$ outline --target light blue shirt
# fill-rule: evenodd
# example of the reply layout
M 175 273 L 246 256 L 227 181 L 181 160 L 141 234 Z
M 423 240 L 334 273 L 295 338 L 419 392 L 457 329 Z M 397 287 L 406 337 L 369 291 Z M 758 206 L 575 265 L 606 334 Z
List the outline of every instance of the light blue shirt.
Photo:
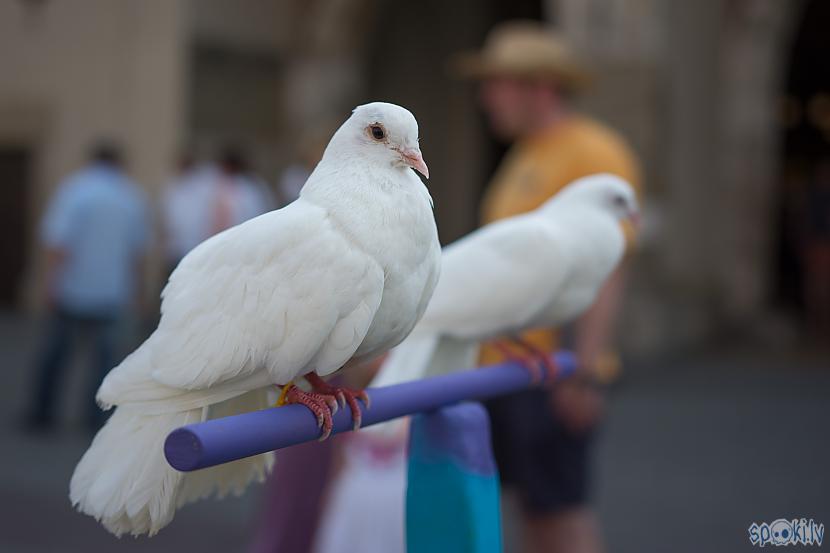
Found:
M 124 307 L 134 298 L 139 257 L 146 251 L 149 240 L 150 226 L 147 202 L 141 190 L 119 170 L 106 164 L 94 164 L 70 177 L 61 184 L 50 204 L 42 224 L 42 240 L 48 247 L 59 248 L 67 254 L 57 279 L 55 294 L 60 304 L 70 309 L 82 312 L 114 311 Z

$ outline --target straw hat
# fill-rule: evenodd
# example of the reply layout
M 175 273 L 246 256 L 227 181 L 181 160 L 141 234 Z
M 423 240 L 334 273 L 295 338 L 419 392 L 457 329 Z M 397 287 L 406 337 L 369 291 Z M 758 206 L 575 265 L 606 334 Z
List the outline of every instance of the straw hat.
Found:
M 590 76 L 582 64 L 577 61 L 565 41 L 549 27 L 534 21 L 514 21 L 499 24 L 489 32 L 481 51 L 458 54 L 452 61 L 452 66 L 461 77 L 480 79 L 497 76 L 511 76 L 538 79 L 549 79 L 570 91 L 583 90 L 590 82 Z

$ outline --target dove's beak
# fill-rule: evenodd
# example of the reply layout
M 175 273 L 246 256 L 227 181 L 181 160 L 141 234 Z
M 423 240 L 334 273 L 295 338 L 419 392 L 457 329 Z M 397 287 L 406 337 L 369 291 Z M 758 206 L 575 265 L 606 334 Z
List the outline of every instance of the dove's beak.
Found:
M 415 148 L 413 149 L 400 150 L 400 154 L 404 163 L 419 172 L 429 180 L 429 171 L 419 148 Z

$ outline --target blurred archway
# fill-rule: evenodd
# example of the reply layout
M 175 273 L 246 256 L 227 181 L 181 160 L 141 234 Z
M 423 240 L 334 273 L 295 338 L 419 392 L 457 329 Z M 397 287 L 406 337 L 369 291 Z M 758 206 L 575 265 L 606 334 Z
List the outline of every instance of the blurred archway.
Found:
M 826 70 L 830 49 L 830 36 L 827 32 L 826 23 L 830 17 L 830 4 L 819 0 L 811 0 L 804 6 L 786 63 L 788 68 L 781 101 L 780 132 L 782 136 L 782 167 L 778 195 L 778 242 L 774 269 L 776 277 L 775 300 L 786 309 L 796 314 L 799 320 L 810 327 L 821 323 L 812 319 L 822 317 L 820 310 L 828 311 L 827 298 L 816 297 L 811 281 L 830 276 L 822 273 L 821 253 L 815 251 L 814 242 L 821 239 L 830 224 L 830 206 L 827 202 L 828 193 L 821 194 L 820 188 L 828 188 L 828 183 L 824 183 L 830 176 L 830 74 Z

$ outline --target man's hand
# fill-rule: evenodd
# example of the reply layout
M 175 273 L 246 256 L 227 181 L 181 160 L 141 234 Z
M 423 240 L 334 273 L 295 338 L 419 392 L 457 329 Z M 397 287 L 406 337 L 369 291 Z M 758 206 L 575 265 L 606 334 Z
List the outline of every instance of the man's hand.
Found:
M 604 391 L 591 379 L 585 376 L 578 374 L 570 378 L 566 378 L 552 387 L 550 394 L 550 405 L 557 418 L 574 434 L 581 434 L 589 431 L 597 425 L 603 416 L 605 405 Z
M 613 369 L 612 373 L 618 372 L 618 362 L 609 364 L 605 354 L 609 345 L 614 320 L 624 286 L 624 276 L 625 270 L 622 265 L 614 271 L 600 292 L 595 304 L 576 322 L 576 352 L 579 359 L 579 367 L 575 375 L 556 384 L 551 391 L 551 406 L 556 416 L 574 433 L 583 433 L 589 431 L 598 424 L 604 413 L 604 393 L 598 383 L 599 379 L 605 383 L 610 375 L 608 368 Z

